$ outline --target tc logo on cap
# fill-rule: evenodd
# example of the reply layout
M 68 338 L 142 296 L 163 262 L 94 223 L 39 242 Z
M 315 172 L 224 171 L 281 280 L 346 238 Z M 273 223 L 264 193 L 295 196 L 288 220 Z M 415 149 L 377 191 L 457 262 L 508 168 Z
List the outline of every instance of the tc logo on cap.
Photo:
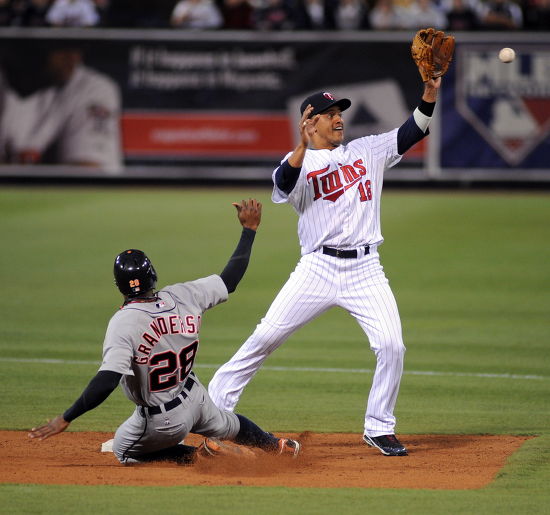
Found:
M 330 93 L 329 92 L 325 92 L 324 91 L 323 96 L 326 98 L 330 100 L 335 100 L 334 96 Z

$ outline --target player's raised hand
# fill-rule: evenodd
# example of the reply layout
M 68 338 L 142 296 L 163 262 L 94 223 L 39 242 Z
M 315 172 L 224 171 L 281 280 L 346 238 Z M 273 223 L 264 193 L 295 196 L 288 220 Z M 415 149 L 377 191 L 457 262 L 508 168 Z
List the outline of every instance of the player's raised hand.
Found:
M 43 440 L 64 431 L 70 424 L 69 422 L 65 421 L 61 415 L 57 416 L 46 424 L 40 427 L 36 428 L 32 428 L 28 434 L 29 438 Z
M 288 159 L 288 163 L 295 168 L 301 168 L 304 160 L 305 154 L 309 146 L 310 142 L 316 131 L 316 125 L 320 117 L 319 114 L 309 118 L 314 108 L 311 104 L 308 104 L 302 115 L 302 116 L 299 122 L 299 127 L 300 141 L 289 158 Z
M 303 145 L 306 147 L 308 146 L 312 136 L 315 132 L 315 126 L 320 115 L 316 115 L 310 119 L 309 117 L 312 111 L 313 111 L 313 107 L 309 104 L 306 109 L 305 109 L 300 121 L 299 124 L 300 137 Z
M 243 200 L 239 203 L 233 203 L 237 210 L 239 220 L 242 226 L 253 230 L 257 230 L 261 220 L 262 204 L 255 199 L 251 198 L 247 200 Z

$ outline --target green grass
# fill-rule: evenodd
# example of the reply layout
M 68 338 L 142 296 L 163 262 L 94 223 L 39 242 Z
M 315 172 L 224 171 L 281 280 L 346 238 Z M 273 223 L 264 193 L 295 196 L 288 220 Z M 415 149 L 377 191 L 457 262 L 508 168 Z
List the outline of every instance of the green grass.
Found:
M 404 376 L 396 412 L 399 434 L 508 434 L 541 435 L 525 443 L 490 486 L 474 491 L 170 487 L 166 488 L 78 487 L 0 485 L 0 502 L 5 513 L 127 513 L 147 510 L 152 513 L 334 513 L 548 513 L 550 469 L 550 195 L 541 193 L 403 192 L 389 190 L 384 193 L 382 215 L 385 243 L 381 248 L 382 261 L 399 304 L 407 350 Z M 247 274 L 228 302 L 205 314 L 196 371 L 205 384 L 220 364 L 247 338 L 294 267 L 299 254 L 295 214 L 290 207 L 271 204 L 268 189 L 112 188 L 1 188 L 0 193 L 1 276 L 0 375 L 3 379 L 1 428 L 25 430 L 64 410 L 74 401 L 98 368 L 105 327 L 121 300 L 112 280 L 112 260 L 124 248 L 137 247 L 146 251 L 155 264 L 161 285 L 221 272 L 241 232 L 231 202 L 256 195 L 264 204 L 264 215 Z M 295 333 L 266 363 L 243 394 L 238 410 L 272 431 L 327 431 L 360 432 L 374 361 L 363 333 L 347 313 L 334 309 Z M 72 423 L 70 430 L 114 431 L 131 411 L 131 404 L 118 389 L 103 405 Z

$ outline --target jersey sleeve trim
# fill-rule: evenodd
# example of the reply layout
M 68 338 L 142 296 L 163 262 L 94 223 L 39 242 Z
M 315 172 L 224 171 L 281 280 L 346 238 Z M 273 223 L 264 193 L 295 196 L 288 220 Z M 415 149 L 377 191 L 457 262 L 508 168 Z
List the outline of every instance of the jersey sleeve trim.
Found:
M 293 167 L 289 162 L 287 158 L 275 171 L 274 177 L 275 183 L 279 189 L 288 194 L 293 190 L 296 184 L 300 174 L 301 167 Z

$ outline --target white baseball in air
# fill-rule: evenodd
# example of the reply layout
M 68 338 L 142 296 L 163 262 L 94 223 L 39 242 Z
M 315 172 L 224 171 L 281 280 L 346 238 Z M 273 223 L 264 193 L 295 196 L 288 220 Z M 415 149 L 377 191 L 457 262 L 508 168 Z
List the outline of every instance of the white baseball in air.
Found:
M 498 55 L 499 58 L 501 62 L 505 63 L 509 63 L 513 61 L 514 60 L 516 55 L 514 50 L 511 48 L 506 47 L 501 49 Z

